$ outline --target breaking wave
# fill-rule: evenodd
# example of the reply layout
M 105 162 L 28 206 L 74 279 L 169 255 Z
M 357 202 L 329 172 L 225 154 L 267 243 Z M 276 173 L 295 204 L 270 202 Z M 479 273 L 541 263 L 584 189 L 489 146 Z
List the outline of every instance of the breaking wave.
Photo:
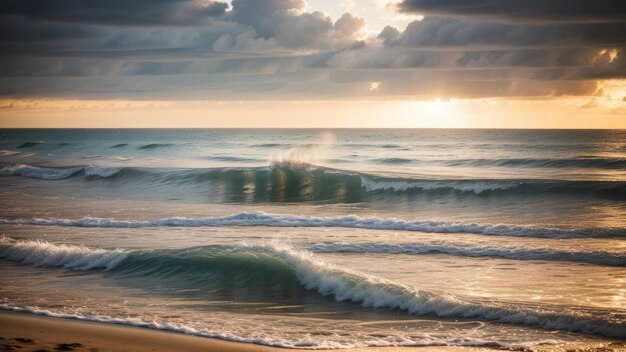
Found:
M 478 247 L 462 244 L 416 243 L 393 244 L 363 243 L 340 244 L 334 243 L 324 243 L 308 247 L 315 252 L 342 253 L 372 253 L 395 254 L 423 254 L 438 253 L 458 256 L 475 257 L 493 257 L 516 260 L 568 261 L 610 266 L 626 266 L 626 254 L 613 253 L 604 251 L 563 251 L 547 249 L 533 249 L 508 247 Z
M 174 144 L 164 143 L 153 143 L 151 144 L 147 144 L 139 147 L 138 149 L 145 150 L 150 150 L 154 149 L 170 147 L 174 146 Z
M 134 182 L 140 186 L 144 183 L 161 183 L 165 186 L 214 184 L 227 192 L 227 201 L 242 201 L 251 189 L 255 200 L 268 202 L 281 201 L 297 202 L 304 201 L 330 201 L 351 203 L 366 201 L 372 197 L 383 195 L 391 197 L 401 193 L 413 196 L 426 195 L 503 196 L 562 194 L 586 194 L 605 198 L 626 199 L 626 182 L 618 181 L 519 180 L 479 179 L 412 179 L 371 175 L 356 172 L 288 163 L 279 163 L 268 167 L 191 169 L 162 169 L 128 167 L 116 168 L 96 166 L 77 166 L 61 168 L 44 167 L 21 164 L 1 167 L 0 176 L 19 176 L 50 180 L 56 180 L 84 176 L 96 176 L 100 179 L 113 179 Z M 210 158 L 222 160 L 222 156 Z M 249 159 L 237 158 L 238 162 Z
M 334 217 L 319 217 L 299 215 L 286 215 L 272 214 L 260 212 L 243 212 L 226 216 L 191 218 L 185 217 L 175 217 L 147 220 L 122 220 L 105 218 L 85 217 L 77 219 L 48 218 L 16 219 L 0 218 L 0 224 L 8 224 L 50 226 L 122 228 L 165 227 L 222 227 L 245 226 L 292 227 L 332 227 L 383 230 L 412 231 L 431 233 L 466 233 L 483 235 L 527 237 L 581 238 L 598 237 L 626 237 L 626 231 L 621 228 L 588 228 L 574 229 L 535 227 L 518 225 L 459 223 L 428 220 L 409 220 L 390 218 L 367 218 L 354 215 Z
M 365 274 L 325 262 L 310 252 L 298 250 L 281 244 L 264 245 L 214 246 L 172 250 L 142 251 L 95 249 L 81 246 L 61 245 L 39 241 L 17 241 L 3 236 L 0 240 L 0 257 L 41 267 L 60 267 L 77 270 L 87 270 L 102 269 L 114 274 L 155 279 L 165 286 L 171 279 L 175 283 L 181 275 L 187 288 L 219 287 L 225 284 L 247 287 L 252 293 L 266 290 L 280 296 L 289 291 L 291 295 L 303 289 L 333 298 L 337 301 L 353 301 L 364 307 L 405 311 L 414 315 L 428 315 L 442 317 L 476 319 L 501 323 L 518 324 L 542 328 L 595 333 L 613 337 L 626 337 L 625 320 L 618 313 L 603 315 L 579 309 L 480 300 L 472 297 L 453 296 L 444 292 L 430 291 Z
M 7 166 L 0 169 L 0 176 L 20 176 L 45 180 L 59 180 L 69 178 L 78 175 L 105 178 L 112 177 L 122 170 L 119 168 L 110 168 L 94 166 L 63 168 L 55 168 L 41 167 L 22 164 L 11 166 Z

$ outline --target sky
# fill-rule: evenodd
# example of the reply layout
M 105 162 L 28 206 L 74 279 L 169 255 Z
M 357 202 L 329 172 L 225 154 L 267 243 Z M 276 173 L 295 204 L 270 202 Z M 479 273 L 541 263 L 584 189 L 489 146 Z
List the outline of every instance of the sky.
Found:
M 370 128 L 626 128 L 626 1 L 620 0 L 134 0 L 85 1 L 81 0 L 0 0 L 0 127 L 161 127 Z

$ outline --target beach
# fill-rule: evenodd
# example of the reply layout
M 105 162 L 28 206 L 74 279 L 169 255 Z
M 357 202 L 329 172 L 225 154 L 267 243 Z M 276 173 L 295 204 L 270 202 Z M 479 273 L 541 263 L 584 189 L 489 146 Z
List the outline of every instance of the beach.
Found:
M 245 352 L 302 351 L 293 349 L 277 348 L 212 339 L 160 331 L 116 325 L 110 325 L 47 317 L 43 317 L 17 313 L 0 312 L 0 344 L 4 351 L 94 351 L 139 352 L 157 352 L 180 351 L 194 352 L 198 351 L 233 352 Z M 467 348 L 436 346 L 427 347 L 395 347 L 373 348 L 358 348 L 350 351 L 355 352 L 410 352 L 414 351 L 451 352 L 470 352 L 493 351 L 487 348 Z
M 184 335 L 175 333 L 123 326 L 37 316 L 26 314 L 6 312 L 0 312 L 0 344 L 4 351 L 68 351 L 162 352 L 179 351 L 194 352 L 198 351 L 227 352 L 257 352 L 303 351 L 296 349 L 278 348 Z M 351 349 L 350 352 L 485 352 L 503 350 L 484 347 L 427 346 L 425 347 L 376 347 Z M 581 351 L 591 352 L 614 351 L 626 351 L 626 343 L 610 343 L 605 345 L 572 344 L 560 347 L 559 351 Z M 523 349 L 504 349 L 511 351 L 523 351 Z M 556 351 L 547 346 L 544 351 Z M 338 352 L 347 350 L 324 350 Z

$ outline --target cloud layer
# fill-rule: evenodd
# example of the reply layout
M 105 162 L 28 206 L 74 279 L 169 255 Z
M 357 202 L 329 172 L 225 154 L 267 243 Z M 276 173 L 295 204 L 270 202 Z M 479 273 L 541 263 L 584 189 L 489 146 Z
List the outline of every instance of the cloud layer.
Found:
M 512 21 L 539 22 L 624 22 L 626 15 L 626 2 L 619 0 L 596 0 L 592 1 L 586 0 L 403 0 L 397 7 L 404 12 L 414 12 L 429 15 L 452 16 L 463 18 L 475 18 L 492 20 L 494 19 Z
M 348 12 L 335 20 L 322 12 L 308 12 L 305 0 L 232 0 L 231 5 L 218 1 L 180 0 L 155 0 L 94 2 L 74 0 L 43 1 L 33 0 L 0 0 L 0 96 L 18 98 L 49 97 L 103 99 L 280 100 L 336 99 L 391 97 L 411 99 L 449 98 L 595 96 L 604 93 L 599 81 L 626 78 L 626 37 L 625 4 L 619 1 L 530 0 L 492 1 L 405 0 L 397 5 L 399 11 L 426 15 L 423 20 L 416 20 L 403 29 L 388 26 L 379 33 L 368 33 L 366 20 Z

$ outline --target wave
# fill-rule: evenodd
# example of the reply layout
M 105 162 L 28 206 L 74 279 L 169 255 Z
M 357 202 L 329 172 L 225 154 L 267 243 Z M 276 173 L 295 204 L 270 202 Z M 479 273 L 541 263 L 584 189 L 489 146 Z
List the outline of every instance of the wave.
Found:
M 230 162 L 255 162 L 259 163 L 260 161 L 261 163 L 265 160 L 262 160 L 251 158 L 236 157 L 230 156 L 208 156 L 203 159 Z
M 166 143 L 151 143 L 153 144 L 149 144 L 141 146 L 137 149 L 144 150 L 149 150 L 161 148 L 170 147 L 174 146 L 174 144 Z
M 123 169 L 119 168 L 103 167 L 95 166 L 88 166 L 83 169 L 85 176 L 103 178 L 109 178 L 115 176 Z
M 523 182 L 511 182 L 488 180 L 483 181 L 465 180 L 425 180 L 421 181 L 413 180 L 404 180 L 376 178 L 361 176 L 361 185 L 366 191 L 373 192 L 388 191 L 401 192 L 434 191 L 448 191 L 466 193 L 481 194 L 490 192 L 501 191 L 512 189 L 522 186 Z
M 414 160 L 410 159 L 400 158 L 394 157 L 396 158 L 388 158 L 376 159 L 373 161 L 386 164 L 406 164 L 414 162 Z
M 276 147 L 285 146 L 284 144 L 276 143 L 264 143 L 262 144 L 258 144 L 250 146 L 253 148 L 259 147 L 257 148 L 272 148 Z
M 0 169 L 0 176 L 20 176 L 44 180 L 57 180 L 66 179 L 80 174 L 81 175 L 92 177 L 108 178 L 113 176 L 120 172 L 121 168 L 110 168 L 94 166 L 63 168 L 52 168 L 40 167 L 22 164 L 19 164 L 14 166 L 7 166 Z
M 0 176 L 20 176 L 45 180 L 59 180 L 68 178 L 82 171 L 83 167 L 65 168 L 49 168 L 33 166 L 22 164 L 12 166 L 7 166 L 0 169 Z
M 488 166 L 511 167 L 542 168 L 587 168 L 610 169 L 622 169 L 626 168 L 626 158 L 615 158 L 587 156 L 586 157 L 568 158 L 514 158 L 492 159 L 467 159 L 437 160 L 432 162 L 443 164 L 450 166 Z
M 97 249 L 81 246 L 58 244 L 54 244 L 43 241 L 21 240 L 14 240 L 2 235 L 0 238 L 0 257 L 11 260 L 33 265 L 39 267 L 60 267 L 78 270 L 105 269 L 109 270 L 119 265 L 130 253 L 122 250 L 113 250 Z
M 626 254 L 621 254 L 602 251 L 563 251 L 544 249 L 511 248 L 503 247 L 478 247 L 461 244 L 417 244 L 413 243 L 395 244 L 362 243 L 350 244 L 324 243 L 315 245 L 307 248 L 315 252 L 342 253 L 371 253 L 394 254 L 423 254 L 438 253 L 458 256 L 475 257 L 496 257 L 505 259 L 520 260 L 565 261 L 577 262 L 610 266 L 626 266 Z
M 615 237 L 626 237 L 626 231 L 622 228 L 589 228 L 571 229 L 525 226 L 517 225 L 461 223 L 436 221 L 432 220 L 407 220 L 391 218 L 364 218 L 354 215 L 335 217 L 319 217 L 299 215 L 284 215 L 272 214 L 260 212 L 243 212 L 226 216 L 191 218 L 183 217 L 175 217 L 147 220 L 120 220 L 104 218 L 86 217 L 75 219 L 49 218 L 16 219 L 0 218 L 0 224 L 82 227 L 107 228 L 183 227 L 221 227 L 244 226 L 289 227 L 331 227 L 382 230 L 410 231 L 430 233 L 466 233 L 484 235 L 526 237 L 571 238 Z
M 387 177 L 329 168 L 287 163 L 279 163 L 268 167 L 173 169 L 134 168 L 130 167 L 116 168 L 117 172 L 103 174 L 101 178 L 115 178 L 140 184 L 161 183 L 169 186 L 194 184 L 201 186 L 207 183 L 212 183 L 225 193 L 226 201 L 246 201 L 252 192 L 254 202 L 286 202 L 327 201 L 353 203 L 366 201 L 381 194 L 390 197 L 407 194 L 411 196 L 430 195 L 444 196 L 451 195 L 499 197 L 526 195 L 544 196 L 548 194 L 583 194 L 610 199 L 626 199 L 626 182 L 620 181 L 517 180 L 483 179 L 413 179 L 397 177 Z M 77 166 L 62 168 L 49 168 L 22 164 L 4 167 L 0 172 L 0 176 L 20 176 L 44 179 L 60 179 L 86 175 L 82 171 L 86 166 Z M 230 161 L 243 161 L 248 159 L 228 157 Z M 111 169 L 92 165 L 91 168 Z M 218 160 L 224 157 L 210 157 Z
M 398 145 L 390 144 L 384 144 L 386 145 L 381 145 L 380 148 L 387 149 L 406 149 L 403 147 Z
M 38 142 L 25 142 L 21 144 L 17 147 L 18 149 L 31 148 L 44 144 L 44 142 L 40 141 L 36 141 Z
M 20 154 L 20 152 L 9 150 L 0 150 L 0 156 L 11 156 L 15 155 Z
M 112 148 L 121 148 L 125 147 L 129 145 L 128 143 L 119 143 L 121 144 L 117 144 L 110 147 L 110 148 L 114 149 Z
M 439 165 L 457 167 L 480 167 L 489 166 L 515 168 L 585 168 L 617 170 L 626 168 L 626 158 L 583 156 L 585 157 L 567 158 L 504 158 L 482 159 L 411 159 L 395 157 L 374 159 L 371 161 L 384 164 L 405 164 L 412 163 L 418 165 Z M 381 146 L 381 148 L 400 148 L 392 145 L 390 146 Z
M 129 274 L 165 280 L 183 275 L 186 286 L 204 284 L 222 285 L 237 279 L 238 284 L 259 290 L 279 291 L 296 289 L 293 285 L 300 285 L 306 289 L 333 298 L 338 302 L 349 301 L 358 303 L 363 307 L 406 311 L 410 314 L 454 318 L 478 319 L 500 323 L 518 324 L 541 328 L 565 330 L 600 334 L 613 337 L 626 337 L 625 323 L 618 313 L 608 316 L 578 309 L 481 300 L 476 298 L 455 296 L 442 292 L 424 290 L 351 270 L 323 261 L 310 252 L 297 250 L 283 244 L 201 247 L 176 250 L 146 251 L 133 251 L 94 249 L 80 246 L 60 245 L 38 241 L 20 241 L 4 238 L 0 242 L 0 256 L 15 261 L 41 266 L 54 266 L 77 270 L 102 269 L 121 275 Z

